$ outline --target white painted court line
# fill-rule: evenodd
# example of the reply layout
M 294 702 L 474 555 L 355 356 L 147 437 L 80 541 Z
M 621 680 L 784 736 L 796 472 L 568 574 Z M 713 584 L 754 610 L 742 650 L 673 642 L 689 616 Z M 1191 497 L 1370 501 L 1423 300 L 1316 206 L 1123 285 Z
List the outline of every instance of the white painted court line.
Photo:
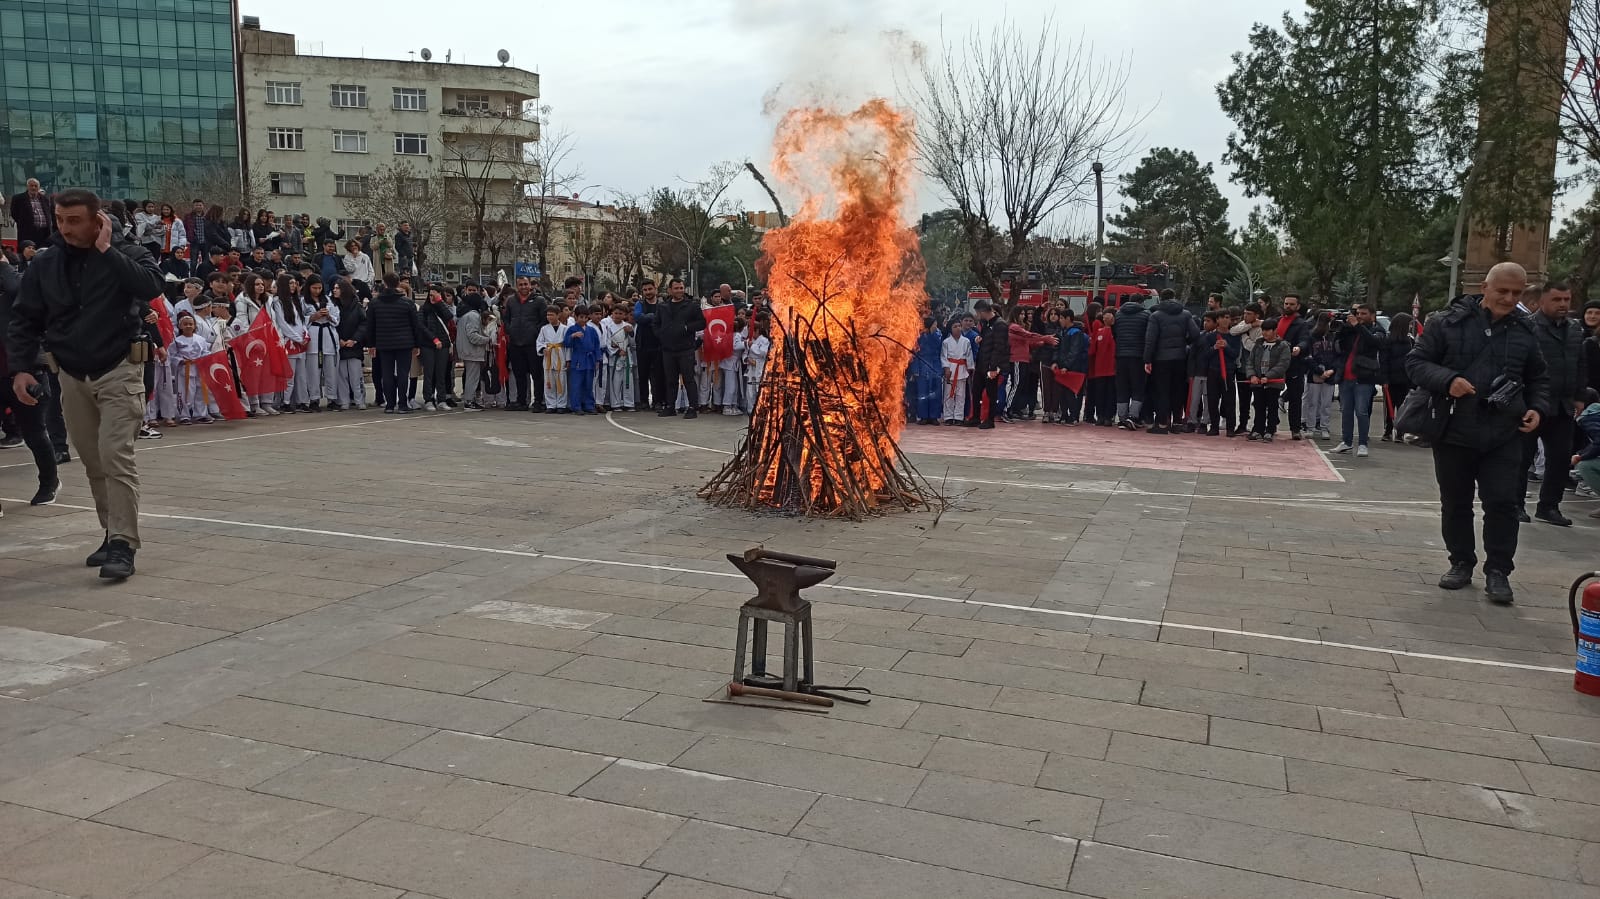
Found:
M 913 592 L 824 583 L 816 588 L 823 589 L 993 608 L 1095 621 L 1105 621 L 1237 636 L 1422 659 L 1569 675 L 1571 669 L 1494 660 L 1392 649 L 1275 634 L 1110 615 L 965 599 Z M 745 576 L 736 572 L 710 570 L 669 565 L 577 557 L 526 550 L 514 550 L 365 534 L 361 533 L 258 523 L 180 514 L 140 512 L 142 518 L 193 522 L 280 532 L 361 540 L 387 544 L 471 552 L 492 555 L 574 562 L 601 566 L 661 571 L 677 574 L 694 574 L 743 581 Z M 93 512 L 93 507 L 57 503 L 60 508 Z M 0 501 L 11 503 L 26 503 L 19 499 L 4 497 Z
M 164 439 L 156 441 L 146 440 L 137 442 L 135 449 L 136 453 L 158 450 L 208 445 L 263 438 L 284 436 L 330 430 L 359 428 L 370 425 L 391 423 L 397 419 L 387 417 L 364 421 L 280 431 L 268 431 L 204 440 L 180 442 L 168 442 Z M 15 464 L 0 465 L 0 470 L 23 467 L 34 467 L 30 457 L 29 461 Z M 164 436 L 171 434 L 174 429 L 168 429 L 163 432 Z

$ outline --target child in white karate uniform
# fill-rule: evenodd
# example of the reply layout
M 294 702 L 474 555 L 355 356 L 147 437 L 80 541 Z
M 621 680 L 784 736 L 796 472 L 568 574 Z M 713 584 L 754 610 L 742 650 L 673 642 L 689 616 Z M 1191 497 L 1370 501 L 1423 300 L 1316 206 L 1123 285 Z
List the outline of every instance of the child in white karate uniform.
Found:
M 195 361 L 211 352 L 211 338 L 198 334 L 196 316 L 186 312 L 181 314 L 177 325 L 179 333 L 169 351 L 170 356 L 178 367 L 179 379 L 178 422 L 182 424 L 210 422 L 209 405 Z
M 765 317 L 757 317 L 755 337 L 747 341 L 743 355 L 744 359 L 743 377 L 745 382 L 744 402 L 746 414 L 753 414 L 772 345 L 768 333 L 768 325 Z
M 968 381 L 975 363 L 972 344 L 963 334 L 963 323 L 958 320 L 952 324 L 950 334 L 942 343 L 942 363 L 944 390 L 942 415 L 945 425 L 959 424 L 965 419 Z
M 536 342 L 536 349 L 543 362 L 544 372 L 544 393 L 547 413 L 565 413 L 570 412 L 568 398 L 568 351 L 564 343 L 567 326 L 563 324 L 561 311 L 553 305 L 547 312 L 547 323 L 541 330 Z
M 735 416 L 744 414 L 742 397 L 743 379 L 740 375 L 747 342 L 743 324 L 736 324 L 733 340 L 733 353 L 717 363 L 720 392 L 719 401 L 724 415 Z
M 611 410 L 632 411 L 634 407 L 636 368 L 633 325 L 625 320 L 626 310 L 619 304 L 608 318 L 602 319 L 602 347 L 606 354 L 604 363 L 605 373 L 604 379 L 605 391 L 601 396 L 602 404 Z
M 291 369 L 291 380 L 279 398 L 279 410 L 286 413 L 308 411 L 309 373 L 305 352 L 309 343 L 309 331 L 299 298 L 294 291 L 291 278 L 286 275 L 278 277 L 277 286 L 278 294 L 268 300 L 266 310 L 284 343 Z

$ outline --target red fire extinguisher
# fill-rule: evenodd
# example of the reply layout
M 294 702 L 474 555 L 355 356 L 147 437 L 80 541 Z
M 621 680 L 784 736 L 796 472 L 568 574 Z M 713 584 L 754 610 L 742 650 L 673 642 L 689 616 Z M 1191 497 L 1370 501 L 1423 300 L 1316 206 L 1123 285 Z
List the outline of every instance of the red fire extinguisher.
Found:
M 1600 696 L 1600 571 L 1584 574 L 1574 582 L 1569 593 L 1569 603 L 1577 654 L 1574 686 L 1578 692 Z

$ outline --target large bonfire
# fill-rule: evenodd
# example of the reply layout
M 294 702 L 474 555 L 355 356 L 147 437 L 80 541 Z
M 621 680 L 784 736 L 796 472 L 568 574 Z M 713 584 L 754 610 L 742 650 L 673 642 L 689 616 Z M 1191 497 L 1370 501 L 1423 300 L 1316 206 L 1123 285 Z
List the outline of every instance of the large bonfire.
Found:
M 897 439 L 905 424 L 905 373 L 925 306 L 924 269 L 916 236 L 902 218 L 911 190 L 913 133 L 911 118 L 880 98 L 847 113 L 816 107 L 793 109 L 779 123 L 773 173 L 804 200 L 789 224 L 764 236 L 762 261 L 772 298 L 772 349 L 748 432 L 730 462 L 700 492 L 714 504 L 789 511 L 810 516 L 859 518 L 888 509 L 927 509 L 941 502 L 900 452 Z

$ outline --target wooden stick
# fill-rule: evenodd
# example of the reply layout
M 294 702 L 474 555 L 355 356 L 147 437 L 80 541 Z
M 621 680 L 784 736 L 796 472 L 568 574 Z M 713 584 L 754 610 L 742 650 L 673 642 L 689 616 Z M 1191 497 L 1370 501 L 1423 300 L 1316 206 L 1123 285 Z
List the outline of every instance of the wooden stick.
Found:
M 736 681 L 728 684 L 728 695 L 734 697 L 748 696 L 781 700 L 825 707 L 831 707 L 835 704 L 831 698 L 804 693 L 749 686 Z

